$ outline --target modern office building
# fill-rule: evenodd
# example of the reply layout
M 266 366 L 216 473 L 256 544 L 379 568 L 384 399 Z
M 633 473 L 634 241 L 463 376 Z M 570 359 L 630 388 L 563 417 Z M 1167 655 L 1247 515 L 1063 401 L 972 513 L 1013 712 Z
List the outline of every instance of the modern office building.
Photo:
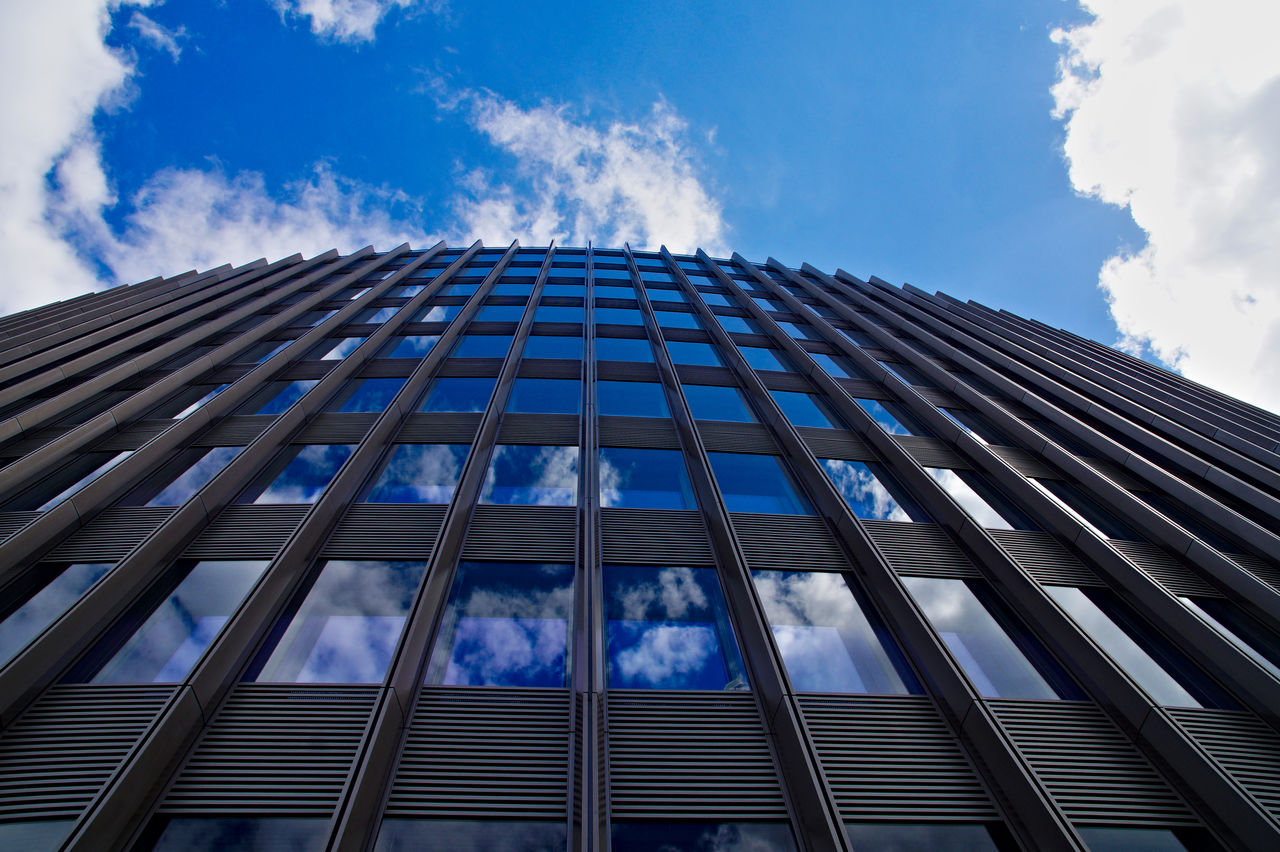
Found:
M 1280 418 L 1073 334 L 967 302 L 804 266 L 598 248 L 449 248 L 443 245 L 219 267 L 97 293 L 0 319 L 0 848 L 28 850 L 735 850 L 1276 850 L 1280 840 Z

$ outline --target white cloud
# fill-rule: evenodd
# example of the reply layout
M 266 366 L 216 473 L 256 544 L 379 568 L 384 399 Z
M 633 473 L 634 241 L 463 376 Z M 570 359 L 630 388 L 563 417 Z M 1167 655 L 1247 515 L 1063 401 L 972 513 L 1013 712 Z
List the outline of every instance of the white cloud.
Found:
M 188 37 L 185 27 L 180 27 L 175 30 L 168 29 L 153 20 L 141 12 L 134 11 L 129 22 L 129 27 L 137 32 L 140 37 L 158 49 L 168 52 L 175 62 L 180 58 L 182 47 L 180 43 Z
M 504 242 L 514 236 L 530 244 L 546 244 L 552 239 L 579 246 L 589 240 L 610 246 L 628 242 L 639 248 L 654 248 L 663 243 L 679 253 L 702 247 L 714 254 L 724 253 L 726 230 L 719 203 L 699 178 L 696 152 L 687 137 L 688 124 L 667 102 L 659 100 L 643 120 L 630 123 L 616 119 L 603 128 L 592 126 L 567 105 L 546 103 L 526 110 L 488 91 L 465 91 L 441 96 L 441 107 L 462 110 L 470 124 L 515 160 L 513 180 L 501 180 L 486 171 L 474 170 L 463 175 L 464 194 L 455 208 L 461 231 L 489 241 Z
M 369 42 L 374 40 L 376 28 L 393 9 L 405 12 L 425 11 L 440 14 L 447 12 L 448 4 L 445 0 L 271 0 L 273 6 L 283 17 L 287 15 L 310 18 L 311 33 L 326 39 L 345 42 Z
M 1059 83 L 1053 89 L 1058 115 L 1066 118 L 1066 152 L 1075 189 L 1116 205 L 1128 205 L 1137 224 L 1149 234 L 1143 250 L 1110 258 L 1099 274 L 1125 347 L 1136 352 L 1148 347 L 1155 356 L 1193 379 L 1280 411 L 1280 54 L 1273 37 L 1280 26 L 1280 4 L 1240 0 L 1080 0 L 1095 20 L 1053 35 L 1065 50 Z

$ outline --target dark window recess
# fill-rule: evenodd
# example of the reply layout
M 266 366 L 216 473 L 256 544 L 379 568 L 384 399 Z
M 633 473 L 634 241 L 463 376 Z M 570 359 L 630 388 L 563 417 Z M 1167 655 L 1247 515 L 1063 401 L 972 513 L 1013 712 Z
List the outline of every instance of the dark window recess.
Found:
M 1061 480 L 1033 479 L 1029 481 L 1039 487 L 1041 491 L 1103 537 L 1133 541 L 1145 541 L 1144 537 L 1103 507 L 1075 485 Z
M 434 380 L 418 410 L 422 412 L 483 412 L 487 406 L 496 384 L 496 377 L 463 378 L 459 377 L 445 377 Z

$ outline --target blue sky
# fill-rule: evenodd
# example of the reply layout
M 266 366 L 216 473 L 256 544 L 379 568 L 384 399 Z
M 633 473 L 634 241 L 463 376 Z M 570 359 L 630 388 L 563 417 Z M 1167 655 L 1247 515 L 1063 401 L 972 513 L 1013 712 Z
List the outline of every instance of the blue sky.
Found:
M 1258 31 L 1268 3 L 1120 0 L 937 3 L 705 2 L 486 4 L 414 0 L 225 0 L 221 3 L 64 0 L 60 9 L 0 11 L 0 68 L 22 84 L 0 98 L 31 130 L 0 133 L 0 253 L 23 284 L 6 287 L 1 308 L 14 310 L 113 283 L 266 256 L 412 241 L 542 242 L 696 246 L 912 284 L 1014 311 L 1128 349 L 1269 405 L 1280 340 L 1280 283 L 1270 262 L 1280 217 L 1268 191 L 1280 172 L 1280 64 Z M 1214 309 L 1203 309 L 1206 275 L 1213 275 Z

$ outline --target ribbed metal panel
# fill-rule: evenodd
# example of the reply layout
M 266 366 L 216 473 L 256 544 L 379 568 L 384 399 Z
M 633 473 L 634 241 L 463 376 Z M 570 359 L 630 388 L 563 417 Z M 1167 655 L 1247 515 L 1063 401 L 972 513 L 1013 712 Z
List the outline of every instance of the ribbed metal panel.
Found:
M 548 560 L 571 563 L 575 558 L 576 530 L 576 510 L 569 507 L 513 506 L 477 506 L 473 513 L 463 549 L 463 559 L 504 559 L 530 561 Z
M 228 416 L 214 424 L 192 442 L 194 446 L 241 446 L 249 444 L 259 436 L 275 419 L 275 415 L 257 415 L 253 416 Z
M 1229 558 L 1260 580 L 1280 592 L 1280 566 L 1268 562 L 1256 556 L 1244 554 L 1231 554 Z
M 707 693 L 660 691 L 609 691 L 607 714 L 611 811 L 615 819 L 786 819 L 786 808 L 768 745 L 753 699 L 749 693 Z
M 26 437 L 15 441 L 5 446 L 2 453 L 3 457 L 12 458 L 21 457 L 42 447 L 70 431 L 72 427 L 45 427 L 37 430 Z
M 707 450 L 744 453 L 775 454 L 780 451 L 764 425 L 749 423 L 733 423 L 721 421 L 697 421 L 697 428 Z
M 1022 475 L 1028 477 L 1055 479 L 1063 478 L 1059 472 L 1033 452 L 1021 448 L 993 445 L 988 448 Z
M 599 445 L 606 446 L 659 448 L 680 449 L 679 439 L 673 421 L 666 418 L 612 417 L 601 416 L 599 420 Z
M 1250 793 L 1273 818 L 1280 820 L 1280 735 L 1256 717 L 1246 712 L 1196 708 L 1169 708 L 1169 712 L 1188 734 L 1233 778 Z
M 1167 825 L 1197 822 L 1187 806 L 1098 707 L 1088 702 L 1068 701 L 991 700 L 988 704 L 1054 799 L 1072 821 L 1084 824 L 1144 824 Z
M 896 436 L 897 441 L 921 466 L 957 469 L 968 469 L 972 466 L 967 462 L 949 445 L 933 437 L 905 436 Z
M 223 510 L 188 547 L 182 556 L 186 558 L 203 559 L 226 558 L 273 558 L 298 525 L 311 507 L 304 505 L 232 505 Z
M 297 685 L 241 683 L 236 688 L 206 730 L 159 809 L 165 813 L 327 815 L 337 802 L 373 706 L 378 687 L 334 685 L 311 687 Z
M 1092 569 L 1083 563 L 1063 545 L 1049 533 L 1025 530 L 1004 530 L 992 529 L 987 532 L 1038 582 L 1051 585 L 1094 586 L 1105 585 Z
M 545 445 L 574 445 L 578 444 L 579 426 L 579 418 L 575 415 L 563 414 L 528 414 L 512 413 L 504 416 L 497 439 L 498 443 Z
M 916 392 L 927 401 L 939 407 L 960 407 L 963 405 L 954 395 L 947 391 L 940 389 L 921 387 L 915 387 Z
M 394 777 L 386 814 L 400 817 L 546 819 L 564 818 L 567 798 L 570 696 L 568 690 L 540 689 L 455 689 L 423 688 Z
M 25 511 L 21 512 L 14 512 L 0 513 L 0 542 L 17 532 L 44 513 L 37 511 Z
M 172 507 L 123 507 L 106 509 L 56 547 L 46 558 L 57 561 L 114 560 L 122 558 L 156 529 L 177 510 Z
M 862 525 L 892 568 L 899 573 L 909 575 L 958 578 L 981 577 L 980 573 L 969 558 L 938 525 L 875 520 L 863 520 Z
M 732 386 L 736 386 L 737 382 L 732 371 L 726 368 L 709 366 L 677 364 L 675 368 L 680 382 L 687 384 L 702 384 Z
M 923 696 L 869 696 L 801 695 L 798 699 L 827 779 L 844 819 L 916 820 L 988 820 L 997 818 L 996 810 L 969 761 L 931 701 Z
M 854 397 L 882 399 L 889 397 L 884 388 L 877 383 L 871 380 L 839 378 L 838 383 Z
M 357 443 L 362 440 L 378 417 L 377 413 L 319 413 L 293 439 L 293 443 Z
M 827 429 L 811 427 L 798 427 L 797 430 L 811 452 L 818 458 L 832 458 L 848 460 L 867 461 L 874 460 L 876 456 L 865 441 L 854 433 L 841 430 Z
M 136 450 L 177 422 L 170 419 L 140 420 L 93 446 L 95 451 L 113 451 Z
M 399 442 L 414 443 L 471 443 L 479 426 L 481 415 L 469 413 L 440 413 L 436 414 L 413 414 L 407 418 L 395 440 Z
M 1150 488 L 1132 475 L 1111 462 L 1100 459 L 1088 457 L 1080 457 L 1082 461 L 1101 475 L 1122 488 L 1129 490 L 1150 490 Z
M 651 363 L 607 361 L 598 361 L 597 366 L 597 380 L 646 381 L 659 381 L 660 376 L 655 365 Z
M 706 529 L 700 513 L 694 511 L 653 509 L 601 508 L 602 553 L 604 561 L 609 563 L 702 565 L 715 564 Z
M 1175 595 L 1187 595 L 1221 597 L 1221 592 L 1197 575 L 1192 568 L 1156 545 L 1150 543 L 1118 540 L 1111 540 L 1112 546 L 1126 556 L 1153 580 Z
M 557 359 L 522 359 L 517 372 L 518 376 L 549 378 L 578 379 L 582 373 L 582 364 L 581 360 Z
M 813 389 L 812 384 L 805 377 L 789 372 L 763 371 L 760 375 L 766 387 L 773 390 L 792 391 L 811 393 Z
M 357 504 L 352 506 L 337 525 L 322 549 L 321 555 L 328 558 L 373 559 L 427 559 L 431 554 L 444 517 L 445 506 L 406 504 Z
M 802 516 L 747 513 L 731 513 L 730 517 L 748 564 L 754 568 L 775 568 L 795 570 L 847 570 L 850 566 L 831 531 L 820 518 Z
M 114 686 L 62 685 L 53 687 L 0 736 L 0 822 L 26 819 L 75 817 L 81 812 L 132 748 L 174 689 L 170 686 Z

